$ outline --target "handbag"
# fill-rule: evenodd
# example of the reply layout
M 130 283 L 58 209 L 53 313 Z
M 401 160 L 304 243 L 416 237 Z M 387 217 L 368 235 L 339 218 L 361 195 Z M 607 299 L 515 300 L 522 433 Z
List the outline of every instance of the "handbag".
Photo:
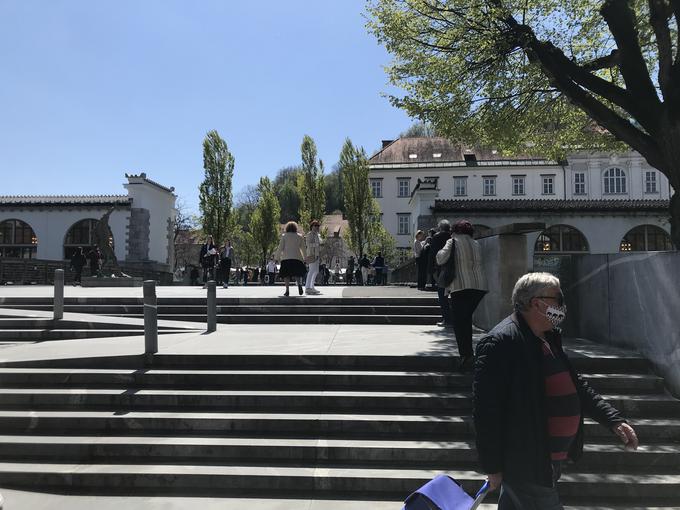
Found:
M 474 498 L 467 494 L 455 480 L 447 475 L 441 474 L 428 482 L 413 493 L 405 500 L 405 504 L 402 510 L 475 510 L 480 506 L 489 489 L 489 483 L 485 482 Z

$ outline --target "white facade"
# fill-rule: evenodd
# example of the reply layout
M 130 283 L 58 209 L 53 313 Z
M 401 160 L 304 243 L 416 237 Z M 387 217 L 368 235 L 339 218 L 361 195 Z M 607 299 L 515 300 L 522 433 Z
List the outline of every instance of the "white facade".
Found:
M 666 177 L 647 163 L 639 154 L 632 152 L 614 155 L 598 153 L 573 153 L 563 163 L 526 157 L 503 159 L 494 151 L 456 147 L 445 139 L 404 138 L 393 142 L 384 142 L 384 148 L 371 158 L 369 178 L 374 195 L 381 208 L 383 225 L 395 238 L 397 246 L 405 251 L 411 247 L 415 231 L 424 225 L 423 218 L 460 219 L 469 213 L 454 211 L 456 201 L 467 206 L 492 201 L 553 201 L 568 203 L 576 201 L 640 201 L 660 203 L 670 198 L 671 188 Z M 618 253 L 621 240 L 626 233 L 638 225 L 656 225 L 669 234 L 668 213 L 658 206 L 656 211 L 638 214 L 635 210 L 611 210 L 591 214 L 586 204 L 582 212 L 564 212 L 554 211 L 549 213 L 525 211 L 477 211 L 466 219 L 491 228 L 515 222 L 544 222 L 547 227 L 560 224 L 569 225 L 581 231 L 587 238 L 590 253 Z M 443 212 L 436 204 L 446 200 L 450 212 Z M 532 248 L 539 233 L 528 236 Z
M 172 243 L 172 226 L 175 215 L 175 201 L 174 188 L 167 188 L 149 179 L 143 173 L 139 175 L 126 175 L 128 181 L 125 185 L 129 195 L 65 196 L 0 196 L 0 230 L 6 220 L 17 220 L 26 224 L 32 229 L 35 251 L 30 257 L 45 260 L 63 260 L 65 256 L 65 244 L 69 231 L 82 220 L 100 220 L 105 213 L 113 208 L 109 220 L 115 254 L 118 261 L 146 261 L 171 265 L 174 251 Z M 12 240 L 0 238 L 0 248 L 6 248 L 12 244 Z

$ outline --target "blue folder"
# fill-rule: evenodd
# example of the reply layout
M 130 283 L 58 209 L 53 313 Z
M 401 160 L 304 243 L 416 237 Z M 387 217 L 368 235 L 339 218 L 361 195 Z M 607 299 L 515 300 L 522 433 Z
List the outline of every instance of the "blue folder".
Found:
M 481 489 L 479 490 L 474 499 L 464 491 L 460 485 L 452 478 L 443 474 L 436 477 L 428 482 L 413 493 L 405 500 L 405 504 L 402 510 L 475 510 L 482 502 L 488 491 L 489 487 L 488 482 L 485 482 Z

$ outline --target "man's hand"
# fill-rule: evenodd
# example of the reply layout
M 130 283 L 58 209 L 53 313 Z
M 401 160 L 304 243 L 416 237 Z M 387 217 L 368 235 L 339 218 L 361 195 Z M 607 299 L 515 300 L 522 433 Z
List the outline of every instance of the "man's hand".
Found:
M 501 473 L 497 473 L 493 474 L 488 474 L 487 477 L 491 491 L 497 490 L 501 485 L 503 474 Z
M 634 430 L 631 426 L 626 423 L 621 423 L 614 428 L 614 432 L 621 440 L 625 444 L 626 449 L 631 450 L 635 450 L 638 448 L 639 442 L 636 434 Z

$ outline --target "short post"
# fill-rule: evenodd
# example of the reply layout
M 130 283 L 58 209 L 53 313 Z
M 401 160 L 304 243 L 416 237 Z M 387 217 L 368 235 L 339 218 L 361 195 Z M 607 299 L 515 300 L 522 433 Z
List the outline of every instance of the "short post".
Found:
M 216 331 L 217 318 L 216 301 L 216 282 L 212 280 L 207 282 L 207 331 L 212 332 Z
M 156 283 L 154 280 L 147 280 L 143 281 L 144 321 L 145 347 L 145 354 L 154 354 L 158 352 L 158 338 L 157 315 L 157 300 L 155 287 Z
M 53 310 L 54 320 L 58 320 L 63 319 L 64 303 L 64 282 L 65 274 L 63 269 L 56 269 L 54 276 L 54 299 Z

